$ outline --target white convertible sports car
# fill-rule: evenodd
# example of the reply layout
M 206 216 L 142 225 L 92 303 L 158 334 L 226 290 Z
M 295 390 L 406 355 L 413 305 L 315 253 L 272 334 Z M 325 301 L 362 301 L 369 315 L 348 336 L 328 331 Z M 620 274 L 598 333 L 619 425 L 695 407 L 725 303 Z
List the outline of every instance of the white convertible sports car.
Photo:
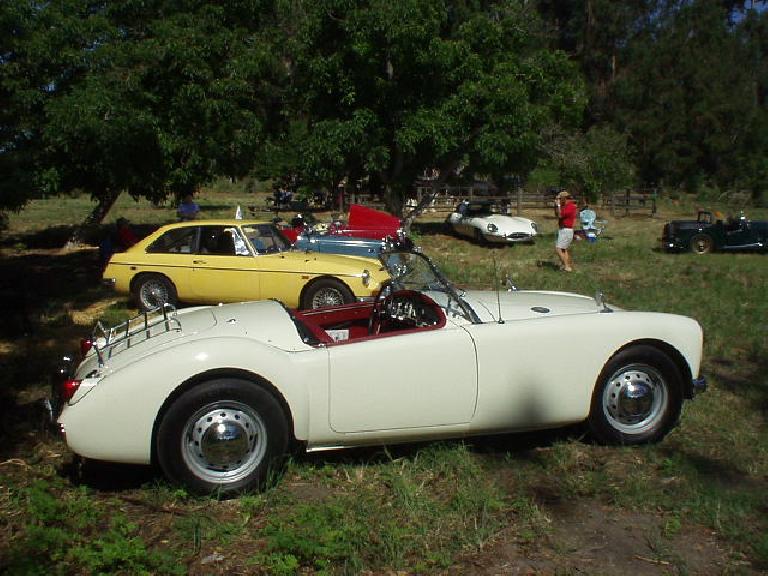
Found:
M 623 311 L 595 298 L 560 292 L 518 291 L 489 292 L 457 290 L 420 252 L 392 253 L 382 255 L 394 278 L 374 301 L 306 311 L 291 310 L 275 300 L 146 313 L 116 328 L 95 330 L 93 341 L 83 341 L 83 358 L 56 388 L 51 415 L 74 453 L 95 460 L 158 464 L 168 478 L 196 492 L 237 492 L 260 486 L 270 469 L 294 445 L 310 450 L 550 428 L 584 421 L 593 438 L 602 443 L 637 444 L 661 440 L 678 421 L 683 401 L 706 387 L 699 373 L 702 352 L 702 330 L 691 318 L 667 314 Z
M 485 200 L 463 201 L 448 217 L 446 221 L 455 233 L 464 236 L 475 239 L 479 243 L 498 243 L 502 244 L 524 242 L 533 242 L 537 234 L 537 224 L 528 218 L 506 215 L 503 209 L 491 201 Z

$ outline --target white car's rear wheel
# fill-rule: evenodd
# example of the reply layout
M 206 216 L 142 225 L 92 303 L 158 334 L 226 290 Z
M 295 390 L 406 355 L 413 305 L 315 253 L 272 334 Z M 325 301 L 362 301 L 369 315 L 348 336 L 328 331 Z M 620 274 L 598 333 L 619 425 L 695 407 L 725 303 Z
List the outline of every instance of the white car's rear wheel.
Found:
M 266 479 L 270 468 L 284 453 L 289 443 L 286 420 L 280 405 L 271 393 L 254 383 L 235 379 L 220 379 L 204 383 L 188 391 L 175 400 L 163 417 L 157 432 L 157 460 L 167 477 L 174 482 L 185 485 L 195 493 L 235 493 L 261 487 Z
M 636 345 L 628 348 L 615 355 L 603 369 L 594 391 L 588 425 L 592 436 L 600 442 L 611 444 L 639 444 L 659 441 L 673 428 L 679 418 L 682 402 L 682 384 L 679 371 L 669 357 L 657 349 L 646 345 Z

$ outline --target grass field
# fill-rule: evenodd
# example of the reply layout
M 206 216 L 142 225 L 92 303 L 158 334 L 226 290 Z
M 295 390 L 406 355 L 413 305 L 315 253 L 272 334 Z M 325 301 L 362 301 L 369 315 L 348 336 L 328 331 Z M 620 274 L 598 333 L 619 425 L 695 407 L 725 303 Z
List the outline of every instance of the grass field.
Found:
M 552 269 L 555 222 L 545 211 L 529 213 L 544 232 L 535 245 L 487 249 L 446 234 L 437 219 L 416 221 L 414 238 L 461 287 L 490 288 L 507 275 L 521 288 L 571 291 L 590 295 L 602 290 L 608 301 L 624 308 L 672 312 L 693 316 L 705 331 L 705 370 L 711 389 L 685 407 L 681 424 L 662 444 L 641 448 L 606 448 L 584 442 L 576 428 L 551 432 L 297 456 L 289 462 L 280 481 L 263 493 L 225 501 L 191 496 L 147 468 L 89 463 L 77 468 L 62 442 L 44 433 L 37 401 L 46 394 L 50 374 L 61 354 L 72 352 L 97 318 L 119 318 L 131 312 L 127 304 L 99 287 L 94 247 L 68 252 L 59 247 L 93 206 L 86 197 L 36 201 L 9 220 L 9 229 L 0 240 L 0 290 L 3 322 L 0 328 L 0 431 L 0 572 L 12 574 L 617 574 L 760 574 L 768 569 L 768 256 L 759 254 L 668 255 L 657 250 L 664 220 L 695 215 L 693 202 L 663 203 L 656 217 L 610 218 L 604 235 L 596 244 L 578 243 L 574 249 L 576 273 L 564 274 Z M 122 197 L 107 219 L 127 216 L 137 227 L 174 220 L 174 206 L 154 206 Z M 206 216 L 233 215 L 235 207 L 264 204 L 234 189 L 202 192 L 199 201 Z M 768 211 L 752 210 L 749 217 L 768 220 Z M 574 347 L 589 346 L 589 333 Z

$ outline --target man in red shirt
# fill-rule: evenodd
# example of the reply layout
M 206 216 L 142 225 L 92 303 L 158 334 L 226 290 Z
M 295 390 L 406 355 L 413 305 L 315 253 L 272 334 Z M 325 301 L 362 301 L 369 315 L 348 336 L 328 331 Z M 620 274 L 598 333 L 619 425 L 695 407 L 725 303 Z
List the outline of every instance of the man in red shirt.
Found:
M 577 215 L 577 207 L 568 191 L 563 190 L 557 196 L 556 207 L 558 218 L 558 234 L 556 244 L 556 252 L 561 262 L 561 270 L 568 272 L 573 272 L 571 255 L 569 250 L 574 237 L 574 225 Z

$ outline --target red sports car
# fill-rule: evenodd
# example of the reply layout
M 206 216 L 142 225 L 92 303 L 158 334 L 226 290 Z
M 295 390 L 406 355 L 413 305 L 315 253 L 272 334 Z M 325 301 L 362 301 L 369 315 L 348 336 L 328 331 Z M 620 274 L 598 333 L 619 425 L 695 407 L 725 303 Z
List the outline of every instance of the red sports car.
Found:
M 354 204 L 350 206 L 348 222 L 335 222 L 328 225 L 326 234 L 382 240 L 388 238 L 397 238 L 402 230 L 402 221 L 397 217 L 385 212 L 360 205 Z M 306 231 L 307 223 L 300 217 L 293 220 L 290 226 L 280 229 L 282 233 L 291 243 L 295 243 L 298 235 Z

